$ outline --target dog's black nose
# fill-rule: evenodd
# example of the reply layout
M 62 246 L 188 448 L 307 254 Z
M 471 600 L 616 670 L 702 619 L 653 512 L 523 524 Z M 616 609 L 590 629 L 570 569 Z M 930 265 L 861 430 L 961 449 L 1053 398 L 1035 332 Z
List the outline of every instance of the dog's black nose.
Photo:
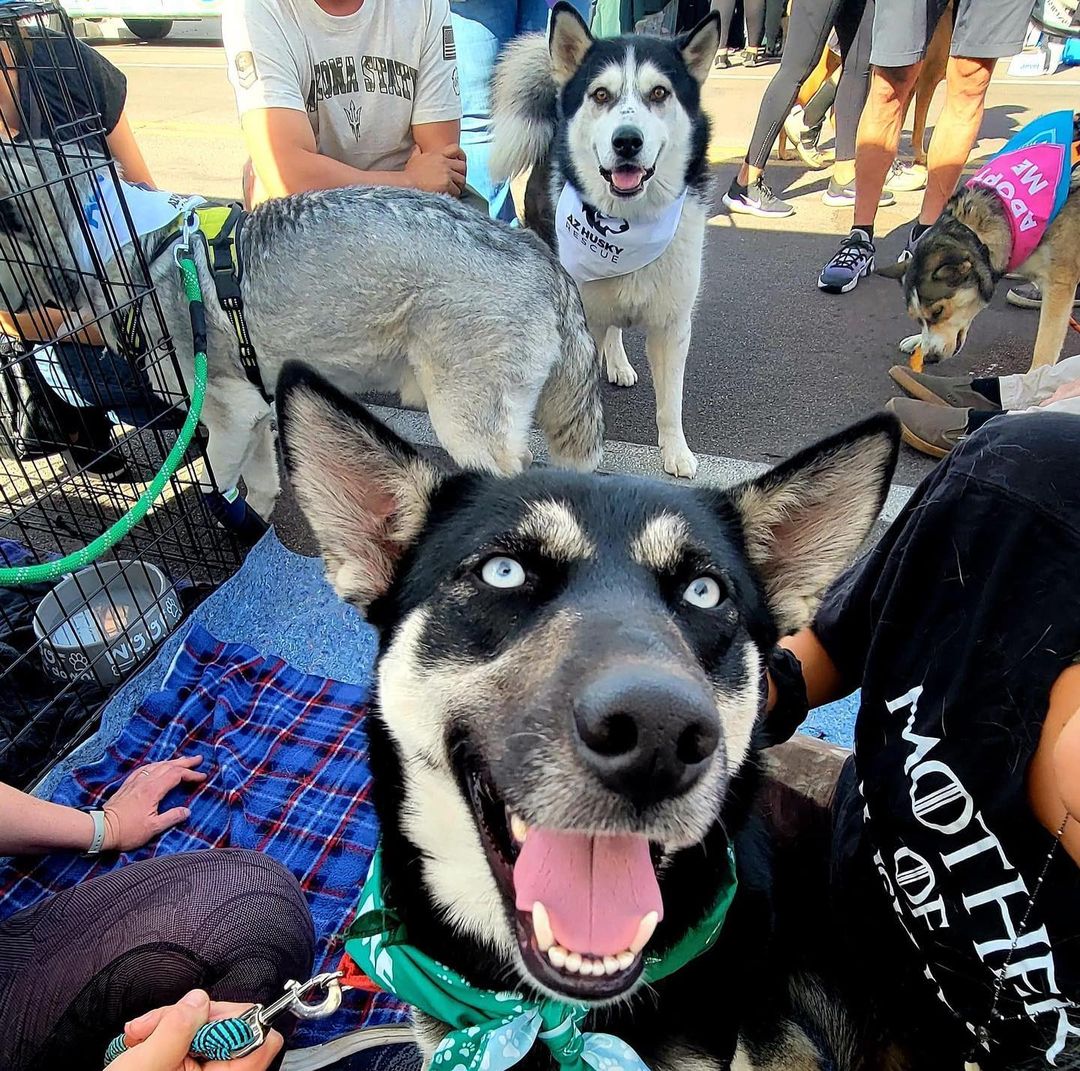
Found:
M 612 145 L 616 153 L 623 159 L 632 159 L 639 154 L 643 146 L 643 136 L 639 129 L 629 126 L 622 126 L 615 131 L 612 137 Z
M 613 668 L 590 681 L 579 694 L 574 707 L 577 752 L 584 763 L 610 788 L 642 807 L 684 793 L 699 779 L 719 744 L 720 730 L 718 715 L 710 694 L 691 680 L 649 667 Z

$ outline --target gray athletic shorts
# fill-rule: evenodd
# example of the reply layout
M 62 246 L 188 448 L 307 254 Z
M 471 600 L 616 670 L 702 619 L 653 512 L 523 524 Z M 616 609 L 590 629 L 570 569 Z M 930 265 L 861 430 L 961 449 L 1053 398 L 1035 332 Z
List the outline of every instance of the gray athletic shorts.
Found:
M 956 17 L 950 55 L 971 58 L 997 58 L 1013 56 L 1021 51 L 1033 7 L 1033 0 L 956 0 Z M 870 63 L 880 67 L 903 67 L 919 62 L 925 53 L 948 0 L 876 0 Z

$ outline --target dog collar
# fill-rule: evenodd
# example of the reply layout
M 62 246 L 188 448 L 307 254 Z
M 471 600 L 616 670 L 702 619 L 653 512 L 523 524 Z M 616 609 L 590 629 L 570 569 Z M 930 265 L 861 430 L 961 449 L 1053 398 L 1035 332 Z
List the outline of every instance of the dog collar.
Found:
M 656 216 L 648 219 L 632 220 L 606 215 L 584 201 L 576 188 L 567 181 L 559 197 L 556 209 L 556 238 L 560 262 L 565 270 L 579 283 L 627 275 L 650 264 L 664 253 L 673 239 L 680 222 L 687 194 L 686 190 Z
M 376 985 L 451 1028 L 436 1049 L 429 1066 L 447 1071 L 504 1071 L 521 1061 L 539 1040 L 564 1071 L 650 1071 L 632 1047 L 613 1035 L 581 1029 L 590 1009 L 585 1005 L 481 989 L 410 944 L 403 925 L 385 901 L 380 848 L 374 854 L 355 919 L 347 932 L 345 946 L 347 958 Z M 737 887 L 734 851 L 727 846 L 727 872 L 713 904 L 701 921 L 662 955 L 645 955 L 644 978 L 648 984 L 666 977 L 709 949 L 718 938 Z M 348 983 L 351 963 L 342 964 Z

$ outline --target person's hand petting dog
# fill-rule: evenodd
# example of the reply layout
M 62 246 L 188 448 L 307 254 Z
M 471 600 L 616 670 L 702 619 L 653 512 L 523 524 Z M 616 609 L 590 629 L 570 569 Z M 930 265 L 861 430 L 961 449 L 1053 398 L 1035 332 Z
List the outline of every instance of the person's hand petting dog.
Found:
M 271 1065 L 283 1046 L 283 1037 L 275 1030 L 268 1031 L 264 1043 L 250 1054 L 238 1060 L 199 1062 L 187 1054 L 197 1031 L 208 1022 L 243 1014 L 251 1005 L 211 1001 L 203 990 L 192 990 L 174 1005 L 154 1010 L 126 1024 L 124 1034 L 128 1050 L 110 1064 L 110 1071 L 264 1071 Z
M 415 187 L 428 192 L 445 193 L 455 197 L 460 196 L 466 182 L 466 160 L 464 152 L 458 145 L 448 145 L 432 152 L 423 152 L 417 145 L 405 166 L 404 170 Z
M 200 756 L 187 756 L 141 766 L 100 806 L 104 813 L 105 831 L 102 851 L 130 851 L 143 845 L 189 816 L 189 808 L 180 806 L 161 812 L 161 803 L 171 791 L 181 785 L 195 787 L 206 780 L 207 774 L 195 769 L 202 761 Z M 0 782 L 0 855 L 30 855 L 62 850 L 85 852 L 92 846 L 95 830 L 94 819 L 85 811 L 39 799 Z

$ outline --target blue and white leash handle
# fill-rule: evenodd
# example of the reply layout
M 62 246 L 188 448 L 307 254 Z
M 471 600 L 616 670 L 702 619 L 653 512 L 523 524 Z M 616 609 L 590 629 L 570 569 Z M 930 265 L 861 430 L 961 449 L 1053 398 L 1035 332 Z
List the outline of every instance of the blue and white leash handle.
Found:
M 340 1007 L 342 996 L 341 971 L 320 974 L 302 983 L 291 981 L 286 983 L 285 992 L 280 998 L 266 1005 L 256 1004 L 241 1015 L 208 1023 L 199 1029 L 192 1042 L 189 1052 L 195 1059 L 219 1061 L 237 1059 L 247 1055 L 263 1044 L 268 1028 L 277 1017 L 288 1012 L 302 1019 L 319 1019 L 333 1014 Z M 105 1067 L 129 1049 L 122 1033 L 110 1043 L 106 1051 L 104 1063 Z M 323 1000 L 310 1002 L 307 996 L 319 990 L 326 991 Z

